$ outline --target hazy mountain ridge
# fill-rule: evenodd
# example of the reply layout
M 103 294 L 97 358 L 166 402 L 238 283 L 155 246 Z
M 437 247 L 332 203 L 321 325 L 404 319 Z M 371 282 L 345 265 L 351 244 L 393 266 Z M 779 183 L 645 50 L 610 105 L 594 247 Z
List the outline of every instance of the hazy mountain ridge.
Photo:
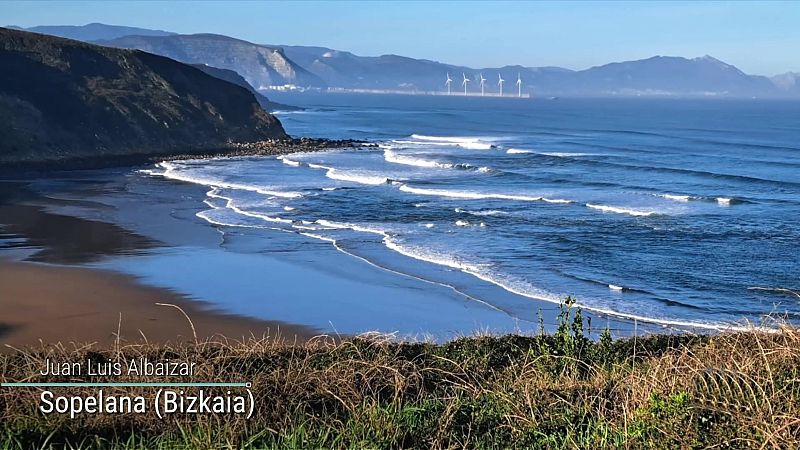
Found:
M 320 87 L 326 85 L 322 80 L 285 56 L 283 50 L 279 48 L 251 43 L 246 41 L 216 34 L 193 34 L 187 35 L 153 36 L 127 36 L 109 40 L 95 41 L 96 44 L 122 48 L 134 48 L 168 57 L 183 62 L 193 64 L 204 64 L 215 67 L 234 71 L 246 79 L 249 84 L 258 89 L 273 85 L 284 85 L 289 84 Z
M 227 148 L 230 142 L 246 142 L 287 137 L 280 122 L 261 108 L 252 93 L 241 87 L 209 75 L 200 70 L 164 57 L 135 50 L 114 49 L 46 35 L 0 28 L 0 164 L 57 163 L 148 155 L 172 155 Z
M 527 67 L 512 65 L 499 68 L 473 68 L 395 55 L 359 56 L 349 52 L 318 46 L 260 45 L 220 35 L 199 34 L 191 35 L 126 36 L 96 43 L 120 47 L 136 48 L 194 64 L 203 64 L 235 71 L 257 89 L 278 85 L 292 84 L 302 87 L 400 91 L 444 92 L 447 73 L 452 78 L 451 93 L 463 93 L 463 76 L 468 77 L 467 89 L 473 93 L 480 92 L 479 75 L 486 78 L 485 91 L 492 94 L 499 93 L 498 75 L 504 79 L 504 94 L 512 95 L 518 92 L 515 83 L 519 75 L 523 81 L 523 92 L 534 96 L 597 97 L 615 96 L 622 97 L 715 97 L 800 98 L 800 77 L 792 72 L 770 78 L 746 74 L 737 68 L 709 56 L 694 58 L 659 56 L 633 61 L 615 62 L 582 70 L 571 70 L 558 67 Z
M 82 26 L 61 25 L 49 26 L 37 26 L 29 28 L 24 28 L 13 26 L 8 26 L 7 28 L 15 29 L 61 37 L 71 39 L 84 41 L 107 40 L 131 35 L 152 36 L 166 36 L 176 34 L 168 31 L 113 25 L 108 25 L 100 23 L 92 23 Z
M 536 96 L 646 96 L 733 97 L 781 97 L 793 91 L 778 88 L 768 77 L 747 75 L 735 67 L 709 56 L 691 59 L 679 57 L 657 56 L 642 60 L 612 63 L 578 71 L 555 67 L 537 67 L 507 66 L 499 68 L 472 68 L 390 55 L 375 57 L 363 57 L 322 47 L 283 46 L 287 55 L 334 86 L 347 88 L 386 89 L 401 89 L 444 92 L 447 73 L 452 79 L 451 92 L 463 92 L 463 75 L 470 79 L 466 86 L 470 92 L 480 92 L 479 78 L 482 74 L 486 80 L 485 92 L 495 93 L 499 92 L 498 75 L 504 79 L 504 94 L 512 94 L 518 90 L 515 85 L 518 75 L 523 80 L 523 92 L 530 92 Z

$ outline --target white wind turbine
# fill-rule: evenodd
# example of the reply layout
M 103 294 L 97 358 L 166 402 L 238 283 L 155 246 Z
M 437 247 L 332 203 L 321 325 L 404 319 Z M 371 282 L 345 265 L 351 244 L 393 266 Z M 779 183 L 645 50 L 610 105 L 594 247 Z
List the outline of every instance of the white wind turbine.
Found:
M 485 84 L 486 80 L 481 73 L 479 76 L 480 76 L 479 83 L 480 81 L 481 92 L 481 96 L 484 96 L 485 94 Z
M 500 73 L 498 73 L 498 83 L 500 91 L 500 95 L 502 98 L 503 92 L 503 84 L 505 80 L 503 79 Z
M 468 82 L 470 82 L 469 77 L 468 79 L 464 73 L 462 73 L 462 75 L 463 79 L 462 84 L 464 87 L 464 95 L 467 96 L 467 88 Z
M 447 88 L 447 94 L 450 95 L 451 93 L 451 84 L 453 80 L 450 77 L 448 71 L 447 76 L 446 82 L 445 84 Z
M 522 98 L 521 97 L 521 90 L 522 84 L 521 75 L 522 74 L 518 73 L 518 81 L 517 79 L 516 84 L 518 87 L 518 97 Z

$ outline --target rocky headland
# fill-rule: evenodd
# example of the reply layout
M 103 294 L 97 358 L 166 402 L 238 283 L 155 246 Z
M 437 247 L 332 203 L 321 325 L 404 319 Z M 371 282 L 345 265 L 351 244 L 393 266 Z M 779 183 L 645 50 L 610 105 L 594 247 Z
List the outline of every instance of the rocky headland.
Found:
M 0 168 L 48 168 L 63 169 L 126 165 L 173 158 L 236 155 L 265 155 L 357 145 L 355 141 L 333 141 L 318 139 L 293 139 L 286 134 L 279 120 L 264 110 L 250 90 L 210 75 L 197 68 L 163 57 L 136 50 L 110 48 L 39 34 L 0 28 Z

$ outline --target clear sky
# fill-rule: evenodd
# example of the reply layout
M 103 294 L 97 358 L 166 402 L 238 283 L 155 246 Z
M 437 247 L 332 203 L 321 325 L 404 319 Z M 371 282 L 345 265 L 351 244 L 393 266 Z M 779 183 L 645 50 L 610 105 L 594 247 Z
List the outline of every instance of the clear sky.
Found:
M 599 2 L 332 2 L 154 2 L 34 2 L 0 1 L 0 23 L 28 27 L 38 25 L 79 25 L 95 22 L 160 29 L 182 33 L 213 32 L 265 44 L 319 45 L 364 55 L 396 54 L 476 67 L 489 67 L 516 64 L 528 66 L 557 66 L 580 69 L 609 62 L 644 58 L 659 55 L 695 57 L 708 54 L 732 64 L 751 74 L 772 75 L 789 71 L 800 71 L 800 1 L 764 2 Z

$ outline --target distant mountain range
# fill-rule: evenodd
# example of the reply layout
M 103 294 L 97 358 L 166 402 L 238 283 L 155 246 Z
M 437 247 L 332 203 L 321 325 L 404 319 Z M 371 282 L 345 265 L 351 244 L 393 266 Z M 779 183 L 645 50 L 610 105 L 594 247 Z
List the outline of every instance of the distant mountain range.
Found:
M 514 83 L 519 75 L 523 81 L 523 91 L 534 96 L 593 97 L 651 97 L 800 98 L 800 74 L 788 73 L 770 78 L 746 74 L 735 67 L 710 56 L 691 58 L 659 56 L 641 60 L 613 63 L 577 71 L 556 67 L 536 67 L 508 66 L 497 68 L 472 68 L 394 55 L 363 57 L 344 51 L 321 47 L 256 44 L 225 36 L 209 34 L 178 35 L 163 31 L 92 24 L 82 27 L 35 27 L 30 30 L 116 47 L 135 48 L 194 64 L 203 64 L 237 72 L 251 85 L 262 92 L 272 86 L 293 85 L 309 88 L 339 88 L 355 90 L 442 92 L 447 74 L 453 79 L 452 92 L 461 92 L 462 74 L 470 78 L 469 89 L 473 92 L 479 91 L 477 77 L 481 74 L 487 79 L 486 92 L 498 93 L 498 76 L 505 80 L 504 90 L 507 95 L 516 92 Z
M 132 35 L 149 36 L 166 36 L 176 34 L 165 31 L 123 26 L 109 25 L 98 23 L 92 23 L 81 26 L 73 26 L 69 25 L 59 26 L 37 26 L 29 28 L 23 28 L 15 26 L 8 26 L 7 28 L 27 31 L 85 41 L 106 40 Z

